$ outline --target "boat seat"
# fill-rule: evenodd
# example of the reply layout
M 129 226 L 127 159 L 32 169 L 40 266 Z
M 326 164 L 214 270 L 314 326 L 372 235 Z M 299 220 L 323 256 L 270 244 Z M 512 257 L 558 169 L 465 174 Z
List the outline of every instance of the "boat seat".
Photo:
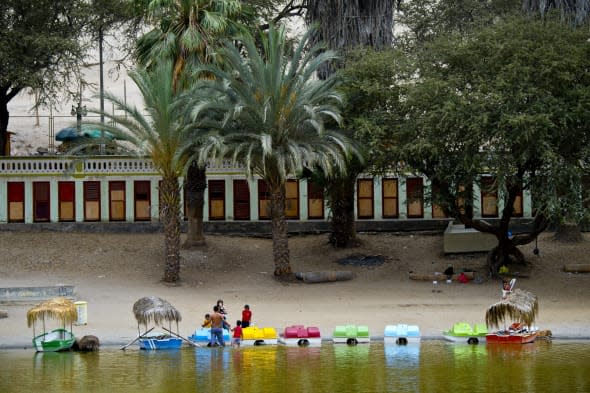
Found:
M 482 323 L 477 323 L 479 324 L 475 324 L 473 331 L 474 334 L 476 335 L 480 335 L 487 334 L 488 332 L 487 327 L 486 325 Z
M 346 337 L 347 335 L 347 331 L 346 326 L 340 325 L 339 325 L 335 327 L 334 332 L 334 337 Z
M 308 327 L 307 330 L 309 339 L 310 338 L 320 338 L 321 336 L 320 331 L 318 327 Z
M 368 326 L 363 325 L 359 325 L 357 329 L 357 333 L 358 337 L 362 337 L 367 338 L 369 337 L 369 330 Z
M 460 322 L 453 325 L 452 332 L 456 335 L 469 335 L 473 334 L 473 330 L 469 324 L 465 322 Z

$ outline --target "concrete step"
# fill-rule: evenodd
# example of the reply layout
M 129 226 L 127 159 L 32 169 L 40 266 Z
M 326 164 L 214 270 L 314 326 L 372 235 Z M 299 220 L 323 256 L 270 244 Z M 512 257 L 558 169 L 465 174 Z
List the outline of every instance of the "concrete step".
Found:
M 60 297 L 73 298 L 74 294 L 75 286 L 71 285 L 57 285 L 55 286 L 46 286 L 24 287 L 16 287 L 0 288 L 0 303 L 17 302 L 27 302 L 47 300 L 56 297 Z

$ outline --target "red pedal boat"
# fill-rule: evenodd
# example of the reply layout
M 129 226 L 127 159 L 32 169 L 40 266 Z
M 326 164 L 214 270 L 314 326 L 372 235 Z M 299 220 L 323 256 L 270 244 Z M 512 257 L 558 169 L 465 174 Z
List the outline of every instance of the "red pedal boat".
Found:
M 536 296 L 529 292 L 518 289 L 511 293 L 504 299 L 490 306 L 486 313 L 486 324 L 490 327 L 498 326 L 505 322 L 506 318 L 511 318 L 519 321 L 512 324 L 509 329 L 500 330 L 495 333 L 486 334 L 486 343 L 500 343 L 525 344 L 534 342 L 539 332 L 536 328 L 531 329 L 538 310 L 538 300 Z
M 284 332 L 279 338 L 279 342 L 285 345 L 290 346 L 321 346 L 321 336 L 319 328 L 315 327 L 306 327 L 302 325 L 294 325 L 285 328 Z

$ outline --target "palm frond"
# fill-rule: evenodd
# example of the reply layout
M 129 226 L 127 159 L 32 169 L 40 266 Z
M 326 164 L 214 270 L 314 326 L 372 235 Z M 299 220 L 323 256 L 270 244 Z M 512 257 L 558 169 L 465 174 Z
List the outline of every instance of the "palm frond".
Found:
M 498 326 L 507 319 L 514 322 L 520 322 L 527 326 L 532 326 L 537 315 L 538 311 L 538 300 L 537 296 L 529 292 L 518 289 L 516 289 L 503 300 L 492 305 L 488 309 L 486 313 L 486 324 L 491 327 Z
M 141 298 L 134 303 L 133 308 L 133 313 L 138 323 L 146 325 L 151 322 L 159 326 L 163 322 L 180 322 L 182 319 L 180 312 L 167 301 L 159 297 L 151 296 Z
M 42 320 L 46 318 L 55 319 L 59 321 L 64 325 L 68 323 L 72 323 L 78 319 L 77 310 L 75 304 L 70 300 L 62 297 L 58 297 L 43 302 L 28 310 L 27 315 L 27 322 L 29 327 L 33 325 L 35 321 Z

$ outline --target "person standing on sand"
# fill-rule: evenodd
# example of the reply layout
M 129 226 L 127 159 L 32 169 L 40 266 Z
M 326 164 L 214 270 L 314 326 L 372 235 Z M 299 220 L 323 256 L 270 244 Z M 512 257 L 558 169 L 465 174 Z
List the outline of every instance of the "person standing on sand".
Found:
M 240 345 L 242 334 L 242 323 L 239 319 L 236 323 L 236 327 L 230 330 L 233 332 L 232 339 L 232 347 L 239 347 Z
M 219 313 L 223 315 L 225 320 L 226 317 L 227 319 L 227 312 L 225 308 L 224 307 L 224 303 L 222 299 L 219 299 L 216 304 L 219 310 Z
M 217 344 L 223 347 L 225 346 L 223 335 L 223 329 L 225 325 L 229 326 L 229 324 L 224 321 L 224 316 L 219 312 L 219 308 L 217 305 L 213 307 L 213 312 L 210 317 L 211 321 L 211 340 L 208 346 L 214 346 Z
M 242 324 L 242 328 L 246 328 L 250 326 L 251 321 L 252 313 L 250 310 L 250 309 L 249 305 L 245 305 L 244 308 L 244 310 L 242 312 L 242 318 L 241 322 Z

